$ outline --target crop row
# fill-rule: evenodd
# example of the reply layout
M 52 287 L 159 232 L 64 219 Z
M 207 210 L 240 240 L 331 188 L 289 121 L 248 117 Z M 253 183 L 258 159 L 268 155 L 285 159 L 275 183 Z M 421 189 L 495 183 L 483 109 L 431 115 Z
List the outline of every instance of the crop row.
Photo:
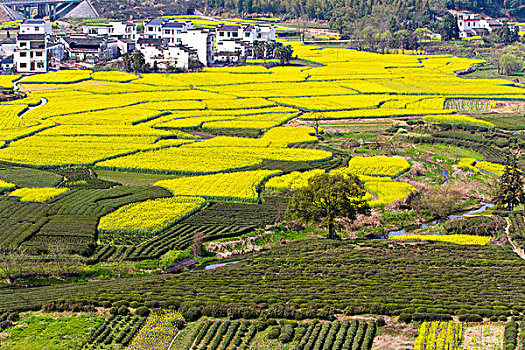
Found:
M 192 243 L 195 232 L 203 233 L 205 240 L 210 240 L 238 236 L 253 230 L 256 226 L 250 225 L 190 225 L 182 223 L 175 225 L 163 232 L 136 246 L 121 246 L 101 245 L 90 259 L 94 262 L 110 260 L 119 260 L 123 259 L 132 260 L 139 260 L 159 258 L 162 255 L 170 250 L 179 250 L 188 248 Z
M 201 350 L 205 349 L 218 350 L 241 349 L 258 349 L 265 348 L 265 338 L 281 344 L 293 343 L 294 347 L 299 350 L 370 350 L 376 334 L 376 326 L 375 321 L 349 320 L 322 323 L 318 321 L 300 323 L 283 320 L 278 322 L 271 320 L 266 322 L 258 321 L 253 322 L 245 320 L 223 321 L 206 320 L 188 324 L 172 345 L 181 350 Z
M 109 346 L 114 349 L 122 349 L 130 343 L 132 339 L 146 321 L 146 318 L 129 315 L 125 316 L 111 315 L 106 318 L 105 322 L 95 329 L 84 346 L 82 350 L 90 350 L 103 349 Z
M 56 286 L 21 289 L 6 289 L 0 296 L 0 310 L 6 311 L 39 307 L 54 300 L 63 300 L 68 304 L 99 305 L 105 301 L 125 300 L 129 302 L 162 301 L 183 309 L 192 309 L 194 313 L 207 312 L 204 306 L 212 304 L 233 318 L 263 316 L 298 319 L 313 318 L 329 318 L 335 313 L 348 314 L 417 315 L 418 320 L 433 319 L 437 314 L 449 318 L 453 315 L 474 315 L 478 317 L 509 316 L 512 308 L 523 308 L 524 293 L 522 286 L 525 263 L 507 246 L 462 246 L 438 242 L 417 242 L 410 245 L 388 241 L 377 240 L 342 242 L 309 240 L 290 243 L 249 260 L 210 271 L 195 271 L 174 275 L 143 276 L 131 279 L 104 281 L 93 283 L 61 284 Z M 390 301 L 385 302 L 386 287 Z M 477 290 L 484 290 L 483 294 L 473 293 Z M 430 284 L 420 282 L 431 280 Z
M 463 336 L 463 327 L 461 323 L 447 322 L 423 322 L 419 329 L 419 333 L 414 343 L 414 350 L 437 349 L 441 349 L 460 350 Z

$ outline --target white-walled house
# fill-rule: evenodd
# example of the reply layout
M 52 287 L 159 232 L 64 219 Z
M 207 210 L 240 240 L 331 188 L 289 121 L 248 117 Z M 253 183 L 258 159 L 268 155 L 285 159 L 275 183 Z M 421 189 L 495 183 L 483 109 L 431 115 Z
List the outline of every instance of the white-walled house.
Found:
M 243 41 L 252 43 L 259 41 L 267 42 L 270 41 L 275 41 L 276 35 L 276 30 L 275 26 L 267 26 L 255 25 L 249 24 L 251 25 L 246 25 L 241 27 L 241 35 Z
M 238 62 L 239 56 L 246 57 L 252 57 L 254 53 L 254 44 L 258 42 L 266 42 L 275 41 L 276 30 L 274 26 L 263 26 L 250 24 L 241 26 L 233 25 L 222 25 L 216 28 L 216 62 Z
M 19 33 L 17 36 L 17 48 L 14 53 L 13 59 L 17 72 L 23 73 L 38 72 L 47 72 L 48 68 L 47 41 L 48 39 L 46 34 L 25 34 Z
M 138 39 L 137 26 L 136 24 L 130 21 L 110 21 L 109 24 L 112 28 L 111 36 L 116 37 L 119 39 L 126 39 L 135 41 Z
M 251 44 L 241 40 L 240 38 L 236 40 L 226 40 L 218 41 L 216 46 L 215 61 L 224 63 L 229 62 L 238 62 L 241 57 L 251 57 L 253 54 L 253 47 Z
M 22 34 L 45 34 L 52 35 L 52 24 L 50 21 L 42 20 L 36 20 L 30 19 L 32 20 L 26 20 L 20 24 L 19 33 Z
M 136 49 L 144 55 L 145 62 L 152 67 L 156 64 L 160 69 L 165 69 L 169 66 L 187 70 L 189 67 L 191 57 L 197 57 L 197 53 L 198 52 L 183 45 L 169 45 L 166 39 L 156 38 L 140 38 L 137 42 Z
M 112 29 L 112 27 L 108 24 L 103 23 L 105 24 L 96 24 L 86 25 L 82 27 L 83 33 L 83 34 L 93 36 L 107 36 L 111 35 Z
M 111 21 L 106 24 L 99 24 L 87 25 L 82 27 L 83 34 L 93 36 L 107 36 L 122 39 L 135 41 L 138 39 L 137 26 L 135 23 L 128 21 Z
M 504 25 L 501 22 L 495 19 L 488 17 L 483 17 L 480 15 L 473 12 L 465 11 L 458 11 L 450 10 L 449 12 L 454 15 L 457 21 L 460 33 L 460 37 L 469 37 L 479 35 L 482 31 L 486 31 L 490 32 L 495 29 L 500 28 Z
M 159 20 L 151 20 L 144 25 L 144 38 L 154 39 L 163 39 L 168 46 L 185 46 L 190 49 L 196 51 L 199 61 L 205 66 L 209 66 L 214 62 L 215 42 L 215 36 L 212 30 L 206 29 L 194 28 L 192 22 L 183 22 Z
M 149 21 L 144 25 L 144 38 L 160 38 L 162 33 L 162 29 L 164 25 L 167 21 L 166 20 L 158 19 L 154 19 Z
M 58 41 L 52 34 L 52 27 L 51 22 L 42 20 L 28 20 L 21 23 L 19 31 L 17 35 L 16 48 L 13 54 L 13 63 L 16 70 L 21 73 L 43 72 L 47 72 L 49 68 L 49 61 L 52 56 L 55 59 L 61 59 L 63 55 L 63 48 Z

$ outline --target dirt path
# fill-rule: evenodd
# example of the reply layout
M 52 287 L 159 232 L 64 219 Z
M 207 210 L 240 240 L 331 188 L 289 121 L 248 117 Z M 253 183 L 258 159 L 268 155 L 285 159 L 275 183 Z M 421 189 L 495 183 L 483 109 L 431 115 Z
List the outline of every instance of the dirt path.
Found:
M 507 238 L 513 249 L 515 253 L 523 259 L 525 260 L 525 252 L 514 243 L 510 236 L 510 231 L 511 223 L 509 218 L 505 218 L 507 222 L 506 233 Z

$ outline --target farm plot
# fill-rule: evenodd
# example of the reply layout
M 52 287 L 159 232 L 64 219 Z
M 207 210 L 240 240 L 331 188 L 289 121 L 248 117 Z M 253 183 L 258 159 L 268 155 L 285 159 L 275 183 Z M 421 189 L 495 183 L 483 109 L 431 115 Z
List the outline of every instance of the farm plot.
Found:
M 10 329 L 9 336 L 0 338 L 0 347 L 8 349 L 20 350 L 29 349 L 47 349 L 51 350 L 76 349 L 81 349 L 83 344 L 87 339 L 89 333 L 103 322 L 103 318 L 97 315 L 89 314 L 75 314 L 71 315 L 55 314 L 45 314 L 30 313 L 22 315 L 21 319 L 16 323 L 17 326 Z
M 465 349 L 462 347 L 463 333 L 463 326 L 461 323 L 457 324 L 453 322 L 430 322 L 432 323 L 423 322 L 419 330 L 419 334 L 414 343 L 414 350 L 437 349 L 447 349 L 456 350 Z
M 465 325 L 463 328 L 463 336 L 462 349 L 465 350 L 495 350 L 504 349 L 504 324 L 497 324 L 489 323 L 487 324 L 477 324 Z
M 329 322 L 291 323 L 283 322 L 272 327 L 261 321 L 236 320 L 232 321 L 208 320 L 190 324 L 181 334 L 171 347 L 182 350 L 218 349 L 222 350 L 237 349 L 252 349 L 257 350 L 270 349 L 296 349 L 300 350 L 313 349 L 347 349 L 370 350 L 376 333 L 376 326 L 374 321 L 369 322 L 354 320 L 349 320 Z
M 177 332 L 176 324 L 181 324 L 185 321 L 180 313 L 172 311 L 163 311 L 159 312 L 155 312 L 150 315 L 138 333 L 133 339 L 127 348 L 130 350 L 141 350 L 146 349 L 157 350 L 163 350 L 167 348 Z
M 145 323 L 147 318 L 133 315 L 122 316 L 118 315 L 109 315 L 102 324 L 93 330 L 81 350 L 101 350 L 110 348 L 113 349 L 124 349 L 131 341 Z
M 0 227 L 3 227 L 0 236 L 0 248 L 15 248 L 21 246 L 29 252 L 38 253 L 57 249 L 61 251 L 80 254 L 88 254 L 94 249 L 97 223 L 100 217 L 109 213 L 124 205 L 149 199 L 172 196 L 169 191 L 156 187 L 134 187 L 122 186 L 108 189 L 75 190 L 44 203 L 22 202 L 16 197 L 7 196 L 0 199 Z
M 134 203 L 124 206 L 113 212 L 101 218 L 98 227 L 101 243 L 106 244 L 132 244 L 143 241 L 162 231 L 195 212 L 204 204 L 205 200 L 199 197 L 173 197 L 171 198 L 161 198 L 138 203 Z
M 463 99 L 466 90 L 471 97 L 496 96 L 502 99 L 525 99 L 524 90 L 501 80 L 479 79 L 475 82 L 455 77 L 452 70 L 471 65 L 479 61 L 449 57 L 383 55 L 294 44 L 294 50 L 302 58 L 320 63 L 322 67 L 307 69 L 303 67 L 276 67 L 269 69 L 258 67 L 207 69 L 203 72 L 173 75 L 146 74 L 139 78 L 131 74 L 115 72 L 64 71 L 35 75 L 22 79 L 23 88 L 34 92 L 21 104 L 0 103 L 7 112 L 0 122 L 0 132 L 16 128 L 16 133 L 6 139 L 28 136 L 0 150 L 0 160 L 36 165 L 89 164 L 97 161 L 99 166 L 124 170 L 195 173 L 203 174 L 252 166 L 261 163 L 264 159 L 317 161 L 329 157 L 327 152 L 306 150 L 268 149 L 260 143 L 238 138 L 228 150 L 221 142 L 200 142 L 189 144 L 159 142 L 159 139 L 191 138 L 180 133 L 182 128 L 213 130 L 219 134 L 223 130 L 249 129 L 258 132 L 269 130 L 294 117 L 298 111 L 326 111 L 326 117 L 429 115 L 455 112 L 445 108 L 445 99 Z M 67 135 L 32 129 L 45 123 L 58 131 L 72 125 L 81 126 L 80 130 L 93 125 L 100 126 L 96 133 L 71 132 Z M 15 116 L 30 103 L 37 102 L 46 98 L 46 104 L 28 112 L 21 119 Z M 109 125 L 125 127 L 117 136 Z M 37 83 L 46 83 L 47 90 L 42 90 Z M 238 145 L 248 146 L 242 153 Z M 291 127 L 281 133 L 293 132 Z M 307 90 L 309 97 L 300 96 Z M 74 140 L 79 147 L 71 148 Z M 171 159 L 163 163 L 160 159 Z M 58 151 L 67 148 L 69 152 Z

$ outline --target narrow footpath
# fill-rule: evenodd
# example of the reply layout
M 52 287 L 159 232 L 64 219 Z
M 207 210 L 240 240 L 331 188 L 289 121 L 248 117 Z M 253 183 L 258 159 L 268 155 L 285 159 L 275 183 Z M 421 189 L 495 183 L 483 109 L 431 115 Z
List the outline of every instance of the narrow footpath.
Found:
M 506 233 L 507 238 L 513 249 L 515 253 L 523 259 L 525 260 L 525 252 L 514 243 L 510 236 L 510 231 L 511 223 L 509 218 L 505 218 L 507 222 Z

